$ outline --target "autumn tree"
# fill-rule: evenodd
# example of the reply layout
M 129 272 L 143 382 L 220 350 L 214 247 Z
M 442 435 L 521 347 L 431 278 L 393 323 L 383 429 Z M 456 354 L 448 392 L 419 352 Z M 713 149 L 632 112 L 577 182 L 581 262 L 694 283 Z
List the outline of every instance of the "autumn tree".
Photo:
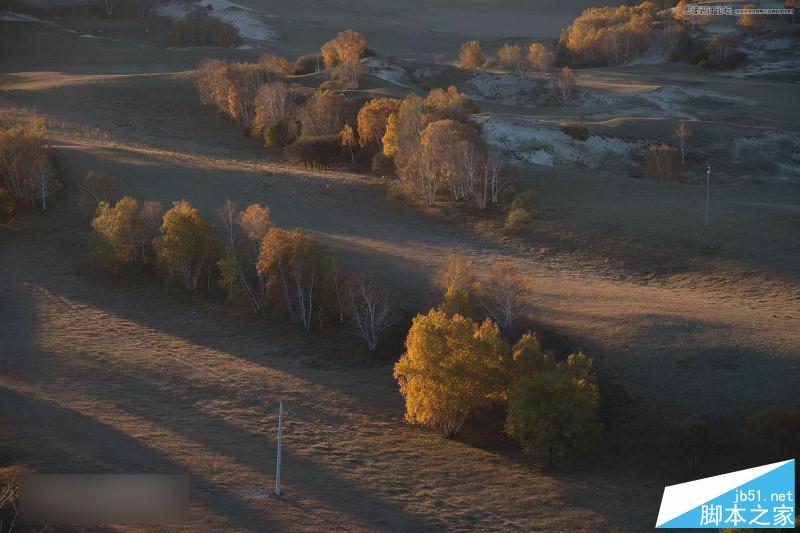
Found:
M 359 140 L 359 144 L 364 148 L 376 147 L 382 151 L 383 149 L 383 138 L 386 132 L 387 123 L 390 115 L 398 112 L 401 105 L 401 100 L 392 98 L 378 98 L 367 101 L 360 109 L 357 116 L 357 125 Z
M 681 164 L 685 165 L 685 156 L 688 144 L 688 140 L 691 134 L 691 131 L 683 120 L 680 120 L 676 126 L 673 135 L 677 141 L 679 147 L 681 160 Z
M 653 144 L 648 147 L 645 162 L 645 172 L 648 177 L 654 177 L 659 179 L 659 181 L 672 181 L 682 176 L 683 169 L 677 149 L 671 146 L 664 144 Z
M 360 33 L 356 32 L 351 29 L 347 29 L 337 34 L 334 38 L 322 45 L 321 50 L 322 57 L 326 68 L 331 69 L 335 67 L 340 63 L 359 58 L 366 48 L 366 41 Z
M 326 90 L 316 92 L 307 100 L 298 113 L 301 126 L 301 135 L 311 137 L 330 135 L 338 135 L 344 124 L 348 108 L 347 100 L 344 95 Z
M 565 66 L 551 83 L 550 88 L 557 101 L 563 106 L 570 106 L 575 97 L 576 78 L 571 68 Z
M 370 351 L 374 351 L 377 347 L 381 334 L 394 323 L 394 315 L 391 300 L 387 289 L 371 275 L 358 275 L 350 282 L 349 291 L 352 317 L 358 333 L 367 345 Z
M 347 58 L 337 63 L 333 70 L 333 76 L 342 83 L 345 88 L 353 90 L 358 88 L 359 80 L 363 72 L 363 66 L 360 58 L 356 57 L 347 57 Z
M 530 332 L 526 332 L 514 345 L 512 351 L 513 368 L 512 372 L 515 383 L 520 379 L 529 378 L 541 373 L 548 373 L 557 370 L 557 365 L 551 352 L 543 350 L 536 336 Z
M 105 202 L 111 204 L 119 195 L 119 180 L 116 178 L 91 169 L 82 181 L 79 188 L 80 190 L 79 205 L 87 216 L 92 217 L 96 214 L 97 209 L 101 202 Z
M 478 69 L 485 63 L 486 59 L 479 42 L 477 41 L 468 41 L 461 45 L 457 62 L 460 67 L 465 69 L 472 70 L 473 74 L 477 74 Z
M 475 145 L 478 139 L 478 132 L 474 127 L 465 123 L 449 119 L 443 119 L 431 123 L 423 130 L 420 140 L 420 146 L 422 161 L 421 189 L 428 205 L 432 204 L 439 188 L 445 186 L 449 188 L 454 200 L 463 199 L 470 191 L 469 184 L 465 178 L 462 162 L 460 158 L 464 152 L 458 148 L 463 143 Z
M 599 403 L 597 387 L 592 382 L 573 378 L 565 373 L 556 371 L 535 373 L 532 377 L 521 378 L 513 387 L 509 396 L 509 407 L 505 427 L 508 434 L 523 446 L 527 453 L 545 453 L 551 466 L 573 451 L 587 451 L 597 444 L 602 428 L 597 412 Z
M 271 130 L 276 127 L 281 128 L 284 135 L 284 143 L 296 135 L 295 120 L 301 97 L 301 92 L 298 88 L 290 86 L 282 82 L 272 82 L 264 84 L 259 88 L 255 98 L 255 116 L 252 129 L 254 134 L 264 136 L 266 145 L 279 144 L 275 143 L 274 132 L 270 138 Z
M 480 324 L 458 314 L 450 316 L 440 310 L 432 310 L 426 315 L 418 315 L 414 318 L 405 343 L 406 351 L 394 367 L 394 374 L 406 403 L 405 420 L 410 423 L 440 428 L 447 437 L 456 435 L 470 412 L 491 402 L 505 397 L 505 390 L 508 379 L 508 348 L 502 340 L 497 325 L 488 320 Z
M 495 263 L 491 266 L 488 279 L 482 285 L 479 294 L 482 305 L 491 318 L 498 324 L 505 335 L 509 334 L 512 326 L 524 309 L 529 292 L 528 284 L 524 277 L 510 262 L 502 261 Z
M 199 277 L 206 273 L 209 287 L 212 269 L 221 253 L 221 246 L 213 223 L 202 217 L 197 209 L 185 200 L 173 202 L 172 207 L 164 214 L 159 235 L 155 240 L 154 247 L 159 263 L 166 273 L 179 278 L 185 289 L 192 292 L 196 290 Z
M 220 283 L 226 290 L 228 300 L 233 302 L 247 300 L 255 313 L 265 314 L 267 309 L 267 278 L 256 270 L 256 264 L 259 257 L 261 241 L 271 226 L 270 209 L 257 204 L 252 204 L 240 211 L 235 202 L 228 199 L 217 213 L 222 223 L 225 246 L 225 257 L 219 261 Z
M 52 170 L 49 157 L 49 148 L 46 141 L 47 134 L 44 123 L 40 118 L 0 129 L 0 185 L 18 202 L 30 205 L 34 205 L 38 199 L 46 209 L 46 199 L 49 192 L 50 181 Z
M 458 91 L 454 85 L 451 85 L 446 89 L 437 88 L 430 90 L 424 101 L 424 108 L 430 114 L 433 119 L 441 119 L 446 118 L 464 122 L 470 114 L 478 113 L 479 109 L 478 105 L 466 95 Z
M 301 230 L 289 231 L 272 226 L 266 233 L 261 243 L 257 267 L 259 274 L 273 277 L 277 281 L 286 311 L 291 320 L 300 326 L 306 335 L 310 334 L 313 317 L 318 316 L 324 292 L 324 258 L 327 251 L 309 235 Z
M 356 144 L 356 138 L 355 133 L 353 129 L 349 124 L 345 124 L 340 133 L 341 143 L 342 147 L 349 151 L 351 158 L 351 162 L 353 167 L 355 167 L 355 158 L 353 149 Z
M 467 317 L 471 316 L 471 311 L 474 292 L 478 286 L 472 261 L 461 256 L 449 255 L 443 264 L 435 273 L 432 280 L 434 286 L 439 290 L 443 297 L 443 301 L 439 308 L 449 315 L 458 314 Z
M 528 49 L 528 60 L 534 71 L 541 72 L 549 72 L 552 68 L 554 60 L 554 54 L 546 48 L 544 44 L 540 43 L 532 43 Z
M 93 262 L 105 266 L 112 265 L 115 275 L 118 271 L 118 265 L 126 263 L 132 260 L 136 245 L 135 234 L 135 224 L 138 208 L 137 201 L 130 197 L 123 197 L 113 207 L 104 201 L 99 204 L 96 215 L 91 224 L 95 237 L 91 251 Z
M 161 203 L 157 201 L 145 201 L 137 213 L 134 221 L 133 242 L 133 261 L 143 264 L 151 263 L 154 259 L 154 251 L 153 246 L 154 240 L 158 235 L 163 216 L 163 207 Z
M 525 55 L 522 46 L 515 44 L 511 44 L 505 43 L 498 51 L 498 61 L 500 66 L 512 72 L 518 73 L 524 77 L 526 64 Z
M 737 24 L 742 30 L 750 33 L 756 42 L 758 42 L 764 22 L 764 17 L 756 12 L 758 6 L 751 4 L 747 4 L 741 7 L 741 14 L 738 15 L 737 20 Z

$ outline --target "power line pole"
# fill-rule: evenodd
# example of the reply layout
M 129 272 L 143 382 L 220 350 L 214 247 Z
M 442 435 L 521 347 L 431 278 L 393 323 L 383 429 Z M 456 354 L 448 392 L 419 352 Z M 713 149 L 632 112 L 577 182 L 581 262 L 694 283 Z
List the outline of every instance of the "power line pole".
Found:
M 709 162 L 707 169 L 706 191 L 705 214 L 705 227 L 708 228 L 709 222 L 709 213 L 710 191 L 710 179 L 711 167 Z
M 281 496 L 280 487 L 281 470 L 282 448 L 282 441 L 283 407 L 283 403 L 282 399 L 279 403 L 278 435 L 277 436 L 277 456 L 276 465 L 275 488 L 275 492 L 276 496 Z

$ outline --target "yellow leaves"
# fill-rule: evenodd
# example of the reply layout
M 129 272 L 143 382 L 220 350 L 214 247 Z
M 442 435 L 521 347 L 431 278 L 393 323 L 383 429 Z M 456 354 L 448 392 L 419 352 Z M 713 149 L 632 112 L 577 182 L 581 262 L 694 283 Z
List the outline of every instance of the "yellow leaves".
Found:
M 322 45 L 321 52 L 326 68 L 332 68 L 341 62 L 359 58 L 366 48 L 366 41 L 360 33 L 356 32 L 351 29 L 347 29 L 337 34 L 334 38 Z
M 270 209 L 257 204 L 251 204 L 238 214 L 237 221 L 247 238 L 253 241 L 261 242 L 271 225 L 270 218 Z
M 406 340 L 406 352 L 394 367 L 394 375 L 398 380 L 401 392 L 406 400 L 406 420 L 411 423 L 440 427 L 449 435 L 455 433 L 468 412 L 495 399 L 503 397 L 508 375 L 507 358 L 507 349 L 501 338 L 497 325 L 487 319 L 481 324 L 457 314 L 450 316 L 439 310 L 432 310 L 426 315 L 417 315 L 414 319 Z
M 136 221 L 138 206 L 136 200 L 130 197 L 123 197 L 112 208 L 105 200 L 98 205 L 97 216 L 92 220 L 91 225 L 97 235 L 113 246 L 115 262 L 126 262 L 131 259 L 133 248 L 133 232 Z
M 357 125 L 359 137 L 359 142 L 362 147 L 366 147 L 375 144 L 381 145 L 381 140 L 386 134 L 389 117 L 393 114 L 397 113 L 401 104 L 401 100 L 390 98 L 379 98 L 371 100 L 360 108 L 357 118 Z

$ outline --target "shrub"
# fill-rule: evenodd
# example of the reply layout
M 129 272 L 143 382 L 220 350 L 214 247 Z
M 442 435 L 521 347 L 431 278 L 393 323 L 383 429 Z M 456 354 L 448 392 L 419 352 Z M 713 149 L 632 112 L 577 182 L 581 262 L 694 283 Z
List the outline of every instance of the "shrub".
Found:
M 328 168 L 341 160 L 341 140 L 338 134 L 328 135 L 308 137 L 301 137 L 285 148 L 286 156 L 291 160 L 298 163 L 303 163 L 304 167 L 317 168 Z
M 371 168 L 372 172 L 377 175 L 383 177 L 391 177 L 395 175 L 395 169 L 393 160 L 385 155 L 381 152 L 374 154 L 372 159 Z
M 197 9 L 178 21 L 167 39 L 168 45 L 175 46 L 211 46 L 232 47 L 238 45 L 241 39 L 238 28 L 232 24 L 224 22 L 217 17 L 211 15 L 204 9 Z
M 320 54 L 305 54 L 307 55 L 302 55 L 296 58 L 292 65 L 293 74 L 298 75 L 312 74 L 318 71 L 323 64 L 322 55 Z
M 470 412 L 503 398 L 508 377 L 507 362 L 507 348 L 501 338 L 497 325 L 487 320 L 480 325 L 458 314 L 449 317 L 444 311 L 432 310 L 426 315 L 418 315 L 414 318 L 406 340 L 406 351 L 394 367 L 394 376 L 397 380 L 406 404 L 405 418 L 407 422 L 440 428 L 448 438 L 456 434 Z
M 511 208 L 506 217 L 505 224 L 505 228 L 511 230 L 517 230 L 524 229 L 530 226 L 533 221 L 533 217 L 530 212 L 522 208 Z
M 0 222 L 5 222 L 10 221 L 13 215 L 14 203 L 10 193 L 6 190 L 0 187 Z
M 534 212 L 538 204 L 540 197 L 538 193 L 533 189 L 527 189 L 516 194 L 513 199 L 510 205 L 511 209 L 516 208 L 523 209 L 530 212 Z
M 586 141 L 590 135 L 587 127 L 580 123 L 562 123 L 560 127 L 561 131 L 576 140 L 582 141 Z
M 761 460 L 768 462 L 800 457 L 800 411 L 790 411 L 785 409 L 775 408 L 751 416 L 747 421 L 747 434 L 751 445 Z
M 595 446 L 599 440 L 602 427 L 597 414 L 599 400 L 596 386 L 587 381 L 577 380 L 561 372 L 537 373 L 532 377 L 519 380 L 510 393 L 508 413 L 506 423 L 506 432 L 521 445 L 526 453 L 545 453 L 551 466 L 571 452 L 581 452 L 589 450 Z

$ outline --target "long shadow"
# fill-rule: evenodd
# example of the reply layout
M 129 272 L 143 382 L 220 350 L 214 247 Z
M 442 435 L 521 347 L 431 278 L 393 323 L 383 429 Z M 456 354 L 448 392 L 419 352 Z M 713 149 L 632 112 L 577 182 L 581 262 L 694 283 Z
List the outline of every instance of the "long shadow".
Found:
M 251 508 L 237 496 L 203 476 L 175 462 L 130 436 L 73 410 L 22 394 L 0 385 L 0 396 L 5 407 L 4 417 L 10 429 L 14 432 L 22 450 L 19 459 L 35 466 L 39 473 L 150 473 L 189 474 L 193 488 L 192 499 L 218 514 L 229 519 L 231 525 L 248 530 L 278 530 L 282 525 L 272 522 L 266 515 Z M 33 429 L 38 420 L 58 421 L 45 428 Z M 131 464 L 129 457 L 136 457 L 137 464 Z
M 112 382 L 123 375 L 127 386 L 136 392 L 136 398 L 126 400 L 113 389 L 98 387 L 83 392 L 115 411 L 126 412 L 182 435 L 188 439 L 265 475 L 271 476 L 274 471 L 273 457 L 274 443 L 196 407 L 199 401 L 213 399 L 206 389 L 194 390 L 191 383 L 183 382 L 176 387 L 176 393 L 167 392 L 153 382 L 158 376 L 138 370 L 139 374 L 144 373 L 144 378 L 119 368 L 96 364 L 81 370 L 86 374 L 77 377 L 76 383 L 97 383 Z M 301 491 L 357 519 L 403 531 L 429 531 L 442 529 L 441 525 L 415 516 L 361 488 L 354 482 L 343 478 L 319 464 L 299 456 L 284 448 L 284 478 Z M 191 413 L 192 423 L 176 423 L 170 413 L 173 409 Z M 86 428 L 75 427 L 76 433 L 66 440 L 72 441 L 86 433 Z M 302 481 L 292 482 L 292 474 L 303 472 Z M 224 442 L 209 438 L 210 434 L 224 436 Z M 150 469 L 157 465 L 148 464 L 143 467 Z M 99 438 L 105 438 L 101 431 Z

